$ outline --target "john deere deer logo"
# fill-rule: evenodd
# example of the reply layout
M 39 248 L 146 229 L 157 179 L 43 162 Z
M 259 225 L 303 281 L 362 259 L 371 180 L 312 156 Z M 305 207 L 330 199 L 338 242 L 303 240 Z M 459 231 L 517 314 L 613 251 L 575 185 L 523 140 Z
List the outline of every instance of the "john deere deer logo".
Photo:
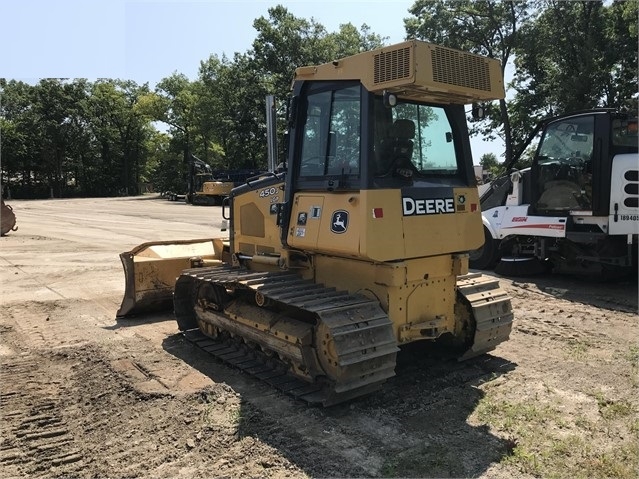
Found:
M 332 213 L 331 224 L 331 232 L 338 234 L 345 233 L 348 227 L 348 212 L 343 210 L 339 210 Z

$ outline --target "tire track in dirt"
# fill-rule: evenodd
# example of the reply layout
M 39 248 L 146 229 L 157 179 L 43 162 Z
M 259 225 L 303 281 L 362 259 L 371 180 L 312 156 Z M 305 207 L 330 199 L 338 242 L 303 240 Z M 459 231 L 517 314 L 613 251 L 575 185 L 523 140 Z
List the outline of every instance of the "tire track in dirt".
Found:
M 0 382 L 4 385 L 0 394 L 0 414 L 3 419 L 0 428 L 2 439 L 0 443 L 0 463 L 4 470 L 5 477 L 22 476 L 36 477 L 48 475 L 63 467 L 66 474 L 77 474 L 82 470 L 84 463 L 84 455 L 62 413 L 64 406 L 63 384 L 70 377 L 70 365 L 60 364 L 32 353 L 25 353 L 14 355 L 3 355 L 0 361 Z M 44 375 L 42 366 L 45 361 L 47 365 Z M 9 331 L 4 327 L 3 335 Z

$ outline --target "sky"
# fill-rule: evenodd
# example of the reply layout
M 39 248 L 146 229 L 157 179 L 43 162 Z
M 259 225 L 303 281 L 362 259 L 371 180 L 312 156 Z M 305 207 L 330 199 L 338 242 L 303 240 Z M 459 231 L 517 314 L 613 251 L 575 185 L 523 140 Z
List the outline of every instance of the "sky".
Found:
M 200 62 L 212 55 L 232 57 L 237 52 L 244 53 L 250 49 L 257 33 L 253 26 L 254 20 L 262 16 L 268 19 L 268 8 L 283 4 L 294 17 L 316 20 L 330 32 L 336 32 L 341 24 L 350 23 L 359 29 L 366 23 L 372 32 L 383 37 L 388 45 L 405 40 L 404 18 L 410 17 L 409 10 L 415 0 L 237 0 L 233 1 L 205 0 L 194 1 L 128 0 L 0 0 L 0 13 L 3 21 L 0 30 L 0 77 L 31 82 L 47 77 L 70 78 L 116 78 L 133 80 L 140 84 L 148 82 L 152 88 L 162 79 L 175 72 L 182 73 L 192 80 L 196 80 Z M 493 152 L 499 157 L 504 147 L 498 142 L 485 142 L 478 138 L 471 140 L 475 165 L 484 153 Z

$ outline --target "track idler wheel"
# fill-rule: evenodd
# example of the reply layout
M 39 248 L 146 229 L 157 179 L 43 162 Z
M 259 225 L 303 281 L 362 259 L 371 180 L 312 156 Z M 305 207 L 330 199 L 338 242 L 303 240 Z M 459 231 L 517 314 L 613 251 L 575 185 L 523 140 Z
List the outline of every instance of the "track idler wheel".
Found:
M 215 285 L 208 282 L 202 282 L 188 275 L 181 275 L 176 282 L 174 294 L 174 310 L 178 328 L 182 331 L 198 328 L 197 318 L 194 309 L 196 304 L 206 309 L 222 312 L 225 306 L 231 300 L 230 296 L 222 286 Z
M 332 379 L 341 378 L 343 374 L 342 369 L 339 364 L 339 355 L 333 337 L 329 328 L 324 323 L 320 323 L 317 328 L 315 341 L 316 345 L 317 356 L 320 364 L 327 377 Z

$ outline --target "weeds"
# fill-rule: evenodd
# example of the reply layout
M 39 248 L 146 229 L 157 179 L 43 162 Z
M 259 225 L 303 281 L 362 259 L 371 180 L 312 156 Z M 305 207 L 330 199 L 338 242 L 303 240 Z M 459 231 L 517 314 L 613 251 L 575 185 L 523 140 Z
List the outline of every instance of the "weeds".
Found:
M 577 361 L 581 361 L 587 358 L 587 354 L 590 347 L 589 343 L 582 341 L 572 340 L 568 342 L 566 355 L 567 359 L 572 359 Z
M 382 466 L 380 472 L 383 477 L 396 477 L 397 472 L 398 460 L 394 457 L 386 460 Z
M 601 393 L 597 393 L 594 398 L 602 420 L 594 423 L 583 415 L 567 416 L 561 407 L 550 404 L 539 403 L 536 397 L 521 402 L 499 401 L 485 396 L 479 403 L 475 411 L 479 420 L 490 425 L 508 437 L 515 447 L 508 450 L 501 460 L 502 464 L 517 468 L 522 473 L 548 478 L 569 478 L 613 477 L 625 479 L 635 479 L 637 466 L 639 465 L 639 443 L 635 440 L 626 442 L 622 447 L 601 451 L 593 442 L 593 438 L 599 433 L 614 430 L 617 425 L 612 421 L 627 418 L 635 414 L 636 408 L 627 400 L 611 401 Z M 639 428 L 639 419 L 627 425 L 635 438 Z
M 238 426 L 241 424 L 244 419 L 241 408 L 239 406 L 231 411 L 230 412 L 230 420 L 233 425 Z
M 215 395 L 209 392 L 201 393 L 200 400 L 204 405 L 201 413 L 201 417 L 203 424 L 209 425 L 214 422 L 213 418 L 215 409 Z
M 594 395 L 597 402 L 600 415 L 605 419 L 608 420 L 630 416 L 635 412 L 635 407 L 630 402 L 625 400 L 615 401 L 605 398 L 603 393 L 599 392 Z
M 626 358 L 631 364 L 635 370 L 639 365 L 639 346 L 635 345 L 631 345 L 627 354 L 626 353 Z
M 534 452 L 528 451 L 525 447 L 517 446 L 512 452 L 512 454 L 504 458 L 503 463 L 517 467 L 523 472 L 537 476 L 541 475 L 541 473 L 537 456 Z

